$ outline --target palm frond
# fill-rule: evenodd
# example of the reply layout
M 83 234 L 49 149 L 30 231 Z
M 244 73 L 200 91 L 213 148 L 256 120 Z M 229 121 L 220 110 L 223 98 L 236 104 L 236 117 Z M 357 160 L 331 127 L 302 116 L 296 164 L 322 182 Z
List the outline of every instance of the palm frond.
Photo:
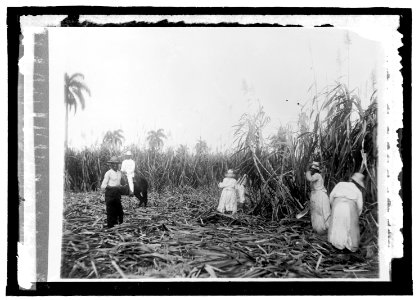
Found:
M 85 92 L 90 96 L 91 96 L 91 92 L 88 86 L 83 82 L 75 81 L 71 81 L 73 82 L 70 82 L 69 86 L 76 90 L 79 90 L 81 92 Z
M 80 103 L 83 110 L 85 109 L 85 99 L 83 94 L 80 89 L 72 88 L 71 87 L 71 92 L 76 95 L 79 100 Z
M 75 80 L 79 80 L 83 81 L 84 79 L 84 75 L 81 73 L 75 73 L 71 76 L 69 77 L 67 74 L 66 72 L 66 74 L 68 79 L 68 82 L 71 82 Z

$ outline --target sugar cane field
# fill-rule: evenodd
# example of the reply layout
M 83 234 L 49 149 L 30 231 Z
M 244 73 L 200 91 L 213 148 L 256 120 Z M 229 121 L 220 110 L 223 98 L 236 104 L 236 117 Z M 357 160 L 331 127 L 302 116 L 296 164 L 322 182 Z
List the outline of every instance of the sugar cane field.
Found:
M 377 98 L 375 90 L 366 100 L 369 104 L 363 108 L 359 94 L 342 83 L 337 83 L 311 103 L 299 115 L 298 129 L 294 130 L 288 126 L 281 126 L 276 134 L 266 138 L 260 133 L 269 121 L 269 113 L 261 106 L 252 114 L 243 114 L 234 128 L 235 146 L 231 151 L 211 152 L 204 138 L 198 140 L 194 152 L 183 146 L 163 150 L 164 129 L 149 132 L 147 147 L 134 144 L 122 147 L 123 131 L 108 132 L 101 144 L 82 149 L 67 148 L 65 154 L 65 188 L 63 224 L 61 278 L 102 279 L 176 278 L 180 279 L 220 278 L 379 278 L 378 239 L 377 160 Z M 359 217 L 360 239 L 359 250 L 352 252 L 343 252 L 329 243 L 327 234 L 317 234 L 312 227 L 310 213 L 301 213 L 310 204 L 310 185 L 305 174 L 307 167 L 313 161 L 319 162 L 328 196 L 338 182 L 347 181 L 365 163 L 365 188 L 363 192 L 363 208 Z M 124 216 L 124 222 L 108 229 L 104 193 L 100 186 L 109 167 L 107 163 L 111 157 L 123 158 L 127 150 L 131 152 L 136 168 L 136 173 L 146 179 L 149 186 L 147 207 L 140 206 L 137 198 L 123 195 L 121 199 Z M 244 204 L 240 203 L 236 215 L 216 211 L 222 190 L 218 186 L 228 169 L 234 169 L 238 177 L 247 176 Z

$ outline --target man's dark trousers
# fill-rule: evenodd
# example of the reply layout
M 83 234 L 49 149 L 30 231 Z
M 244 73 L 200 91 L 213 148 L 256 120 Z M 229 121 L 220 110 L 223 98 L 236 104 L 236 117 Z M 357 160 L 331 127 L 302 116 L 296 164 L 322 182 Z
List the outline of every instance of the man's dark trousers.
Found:
M 107 224 L 108 228 L 110 228 L 117 224 L 119 224 L 123 223 L 123 210 L 121 202 L 121 192 L 120 187 L 107 187 L 105 193 L 106 210 L 107 216 Z

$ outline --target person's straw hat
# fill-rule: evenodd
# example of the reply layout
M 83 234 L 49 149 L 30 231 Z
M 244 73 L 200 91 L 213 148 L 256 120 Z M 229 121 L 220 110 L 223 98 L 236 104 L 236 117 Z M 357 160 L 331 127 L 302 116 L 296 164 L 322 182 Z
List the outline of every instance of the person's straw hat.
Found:
M 128 150 L 125 155 L 128 155 L 126 156 L 131 155 L 132 155 L 132 152 L 129 150 Z
M 365 176 L 363 174 L 359 173 L 354 173 L 351 178 L 354 181 L 362 187 L 365 188 L 364 181 Z
M 111 158 L 107 163 L 111 164 L 115 163 L 119 163 L 119 161 L 117 157 L 115 156 L 111 157 Z
M 233 169 L 229 169 L 225 175 L 227 177 L 231 177 L 231 178 L 235 176 L 234 170 Z
M 313 161 L 311 164 L 310 168 L 320 171 L 320 166 L 319 162 Z

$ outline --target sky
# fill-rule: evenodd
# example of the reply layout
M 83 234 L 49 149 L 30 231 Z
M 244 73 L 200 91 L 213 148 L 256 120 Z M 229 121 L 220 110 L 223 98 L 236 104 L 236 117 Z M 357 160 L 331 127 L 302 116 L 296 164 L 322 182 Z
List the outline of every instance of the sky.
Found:
M 77 113 L 71 112 L 69 118 L 69 146 L 77 148 L 88 147 L 92 144 L 101 142 L 106 131 L 122 129 L 125 139 L 124 145 L 135 144 L 144 147 L 148 131 L 163 128 L 168 137 L 164 146 L 176 147 L 184 143 L 192 150 L 198 139 L 205 140 L 212 150 L 224 151 L 232 148 L 234 127 L 244 113 L 253 113 L 260 104 L 271 120 L 265 131 L 265 137 L 275 133 L 281 125 L 296 125 L 302 105 L 315 95 L 314 81 L 318 92 L 339 79 L 348 84 L 348 48 L 344 38 L 348 34 L 351 41 L 349 49 L 349 89 L 357 88 L 366 105 L 365 95 L 371 94 L 371 73 L 381 67 L 382 51 L 380 43 L 360 37 L 357 33 L 334 28 L 228 27 L 179 27 L 131 28 L 51 28 L 49 37 L 50 65 L 50 77 L 55 78 L 50 85 L 51 99 L 63 99 L 63 82 L 57 78 L 64 78 L 64 74 L 83 73 L 92 97 L 86 97 L 86 110 L 78 109 Z

